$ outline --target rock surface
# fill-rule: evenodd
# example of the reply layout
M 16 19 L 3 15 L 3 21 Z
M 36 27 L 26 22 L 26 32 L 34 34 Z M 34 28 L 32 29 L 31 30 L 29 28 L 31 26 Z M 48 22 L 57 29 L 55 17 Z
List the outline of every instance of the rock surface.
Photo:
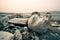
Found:
M 14 35 L 8 32 L 0 31 L 0 40 L 13 40 L 14 39 Z

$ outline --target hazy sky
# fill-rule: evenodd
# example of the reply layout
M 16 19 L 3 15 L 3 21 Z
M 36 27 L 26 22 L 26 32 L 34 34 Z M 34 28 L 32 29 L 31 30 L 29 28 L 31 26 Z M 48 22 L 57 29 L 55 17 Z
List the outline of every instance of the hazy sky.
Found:
M 16 13 L 14 12 L 19 13 L 27 13 L 35 11 L 40 11 L 38 12 L 45 11 L 54 11 L 52 10 L 56 11 L 60 11 L 60 0 L 0 0 L 0 12 L 12 12 Z

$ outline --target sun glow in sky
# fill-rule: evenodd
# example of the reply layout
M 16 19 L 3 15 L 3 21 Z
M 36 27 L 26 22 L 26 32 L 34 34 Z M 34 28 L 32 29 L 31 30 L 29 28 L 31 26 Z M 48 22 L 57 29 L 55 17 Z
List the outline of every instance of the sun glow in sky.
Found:
M 59 3 L 60 5 L 60 0 L 0 0 L 0 12 L 7 12 L 20 13 L 27 13 L 35 11 L 40 11 L 38 12 L 45 11 L 60 11 L 60 7 Z

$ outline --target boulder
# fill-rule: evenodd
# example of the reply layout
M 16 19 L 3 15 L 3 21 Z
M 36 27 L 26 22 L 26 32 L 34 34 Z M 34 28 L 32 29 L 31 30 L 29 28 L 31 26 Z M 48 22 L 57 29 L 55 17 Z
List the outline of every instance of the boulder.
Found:
M 2 31 L 0 31 L 0 40 L 13 40 L 14 39 L 14 35 L 8 32 Z
M 17 28 L 14 34 L 15 38 L 15 40 L 22 40 L 22 34 L 21 33 Z
M 8 24 L 9 19 L 6 15 L 5 18 L 4 16 L 2 22 L 3 26 L 7 26 Z
M 48 25 L 46 19 L 42 17 L 39 17 L 36 15 L 32 16 L 31 16 L 28 21 L 28 27 L 29 29 L 38 33 L 41 34 L 46 32 L 48 28 Z

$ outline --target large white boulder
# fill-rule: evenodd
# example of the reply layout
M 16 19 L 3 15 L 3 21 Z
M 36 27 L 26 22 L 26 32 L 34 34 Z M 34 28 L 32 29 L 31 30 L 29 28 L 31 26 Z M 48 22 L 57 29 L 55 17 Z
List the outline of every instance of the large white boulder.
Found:
M 34 15 L 30 17 L 28 21 L 28 28 L 31 29 L 31 30 L 36 32 L 40 34 L 43 33 L 45 33 L 47 31 L 48 27 L 48 25 L 46 21 L 46 18 L 37 16 L 38 15 Z

